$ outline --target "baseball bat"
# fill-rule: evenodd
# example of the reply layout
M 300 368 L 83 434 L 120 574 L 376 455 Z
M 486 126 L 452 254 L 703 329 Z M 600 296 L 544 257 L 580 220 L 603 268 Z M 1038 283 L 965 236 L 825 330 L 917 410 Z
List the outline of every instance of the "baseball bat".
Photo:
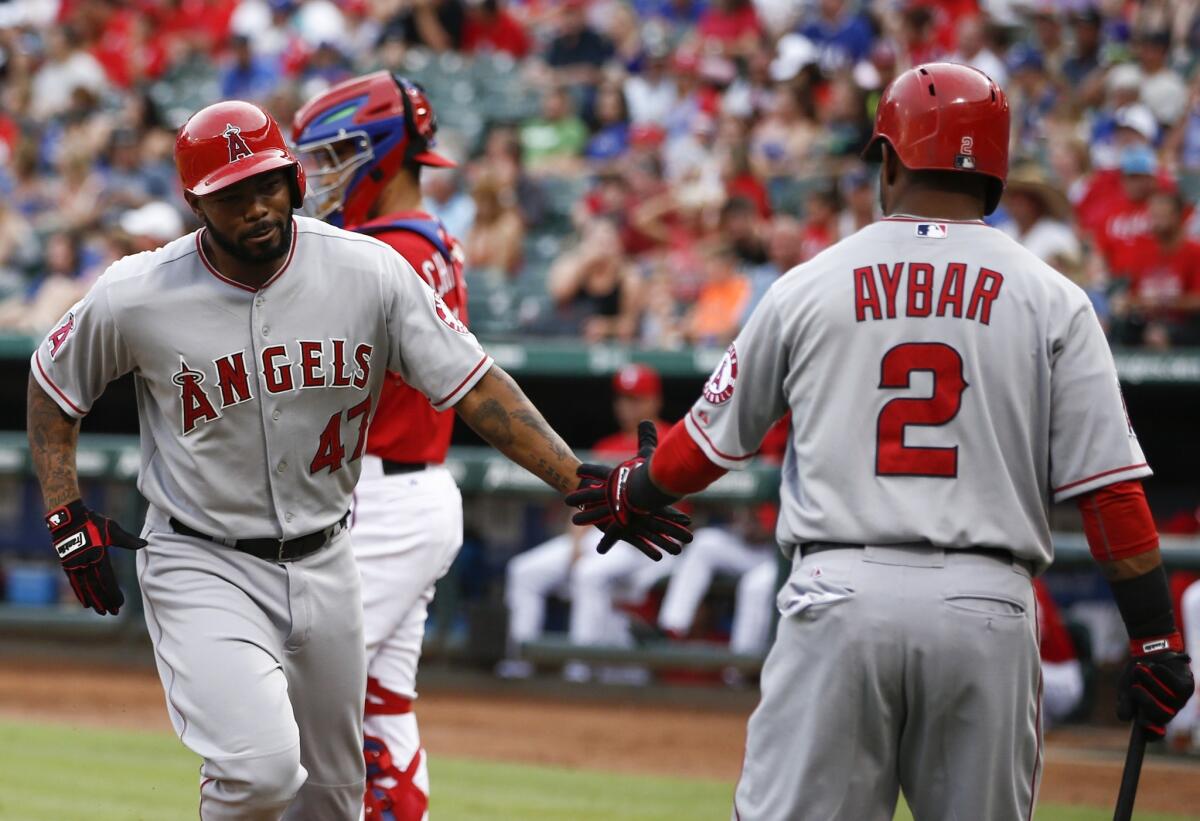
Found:
M 1114 821 L 1131 821 L 1136 794 L 1146 746 L 1146 738 L 1144 730 L 1135 720 L 1133 724 L 1114 815 Z

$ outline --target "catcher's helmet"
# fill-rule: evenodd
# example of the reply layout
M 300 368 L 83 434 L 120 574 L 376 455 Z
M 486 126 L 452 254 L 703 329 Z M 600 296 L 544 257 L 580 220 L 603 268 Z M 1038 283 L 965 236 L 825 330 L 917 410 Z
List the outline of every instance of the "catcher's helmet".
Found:
M 180 130 L 175 147 L 175 160 L 184 190 L 198 196 L 207 195 L 254 175 L 286 167 L 293 167 L 292 188 L 292 206 L 299 209 L 304 197 L 306 185 L 304 170 L 289 149 L 280 128 L 273 118 L 258 106 L 242 101 L 227 101 L 211 105 L 192 115 Z
M 453 167 L 456 163 L 432 150 L 437 129 L 436 117 L 423 89 L 416 83 L 383 70 L 339 83 L 306 103 L 294 116 L 292 134 L 297 152 L 313 183 L 309 212 L 342 227 L 364 222 L 369 209 L 389 179 L 407 162 L 442 167 Z
M 963 65 L 948 63 L 931 63 L 912 68 L 894 79 L 884 91 L 877 108 L 874 132 L 863 155 L 866 160 L 881 160 L 881 142 L 886 140 L 905 167 L 915 170 L 943 170 L 971 172 L 985 175 L 989 181 L 985 213 L 989 214 L 996 208 L 1003 190 L 1008 169 L 1010 114 L 1007 98 L 997 84 L 979 70 Z

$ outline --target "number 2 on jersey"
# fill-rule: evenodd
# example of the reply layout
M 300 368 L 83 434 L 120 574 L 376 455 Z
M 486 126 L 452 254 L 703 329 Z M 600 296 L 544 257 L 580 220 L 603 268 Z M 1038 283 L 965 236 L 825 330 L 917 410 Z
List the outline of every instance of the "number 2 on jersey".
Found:
M 905 446 L 904 440 L 906 426 L 938 427 L 949 423 L 960 411 L 963 391 L 968 387 L 963 375 L 963 360 L 958 351 L 949 345 L 938 343 L 905 343 L 890 349 L 881 360 L 880 389 L 902 389 L 910 387 L 910 377 L 913 372 L 924 371 L 931 373 L 933 380 L 933 394 L 926 398 L 897 397 L 886 403 L 879 414 L 877 425 L 876 474 L 888 476 L 918 476 L 952 478 L 957 476 L 958 447 Z

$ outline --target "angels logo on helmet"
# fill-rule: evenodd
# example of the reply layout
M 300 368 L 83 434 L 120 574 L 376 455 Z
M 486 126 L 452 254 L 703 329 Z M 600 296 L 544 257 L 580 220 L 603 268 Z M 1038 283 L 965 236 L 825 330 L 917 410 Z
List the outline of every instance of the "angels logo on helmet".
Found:
M 229 156 L 229 162 L 234 162 L 245 157 L 252 155 L 252 151 L 241 136 L 241 129 L 237 126 L 227 122 L 223 135 L 226 139 Z

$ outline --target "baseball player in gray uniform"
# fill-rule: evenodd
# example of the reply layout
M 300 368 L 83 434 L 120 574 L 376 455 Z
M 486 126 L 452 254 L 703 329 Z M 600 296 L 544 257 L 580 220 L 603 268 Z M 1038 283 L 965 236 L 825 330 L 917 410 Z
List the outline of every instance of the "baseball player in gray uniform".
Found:
M 183 743 L 202 758 L 201 819 L 344 821 L 358 818 L 363 805 L 362 711 L 366 685 L 358 572 L 348 543 L 347 512 L 385 372 L 398 373 L 439 409 L 452 408 L 486 440 L 563 493 L 576 488 L 577 458 L 432 290 L 392 248 L 374 239 L 293 214 L 304 196 L 305 177 L 271 117 L 249 103 L 226 101 L 197 112 L 181 129 L 175 156 L 188 204 L 204 227 L 159 249 L 116 261 L 33 353 L 29 386 L 28 432 L 55 548 L 79 601 L 99 613 L 117 613 L 124 601 L 106 553 L 111 545 L 139 549 L 137 564 L 147 622 L 172 721 Z M 74 466 L 79 422 L 112 379 L 134 373 L 143 443 L 139 487 L 150 505 L 140 540 L 82 504 Z M 619 530 L 623 538 L 677 548 L 690 537 L 677 513 L 664 511 Z
M 1090 545 L 1112 588 L 1131 638 L 1131 661 L 1120 680 L 1118 713 L 1157 737 L 1193 689 L 1158 552 L 1157 534 L 1138 480 L 1150 473 L 1124 410 L 1111 354 L 1087 297 L 1078 287 L 980 218 L 995 209 L 1007 173 L 1009 110 L 1004 93 L 980 71 L 954 64 L 927 64 L 903 73 L 883 93 L 868 156 L 879 160 L 883 218 L 784 275 L 769 290 L 683 422 L 668 433 L 662 447 L 616 467 L 583 466 L 579 472 L 607 482 L 569 495 L 577 522 L 614 522 L 700 489 L 727 470 L 745 466 L 780 413 L 790 412 L 792 431 L 782 473 L 778 539 L 793 568 L 776 601 L 782 618 L 762 675 L 762 700 L 752 717 L 733 816 L 744 821 L 885 821 L 892 818 L 901 788 L 917 819 L 1029 819 L 1042 763 L 1037 624 L 1031 579 L 1052 561 L 1049 503 L 1078 498 Z

